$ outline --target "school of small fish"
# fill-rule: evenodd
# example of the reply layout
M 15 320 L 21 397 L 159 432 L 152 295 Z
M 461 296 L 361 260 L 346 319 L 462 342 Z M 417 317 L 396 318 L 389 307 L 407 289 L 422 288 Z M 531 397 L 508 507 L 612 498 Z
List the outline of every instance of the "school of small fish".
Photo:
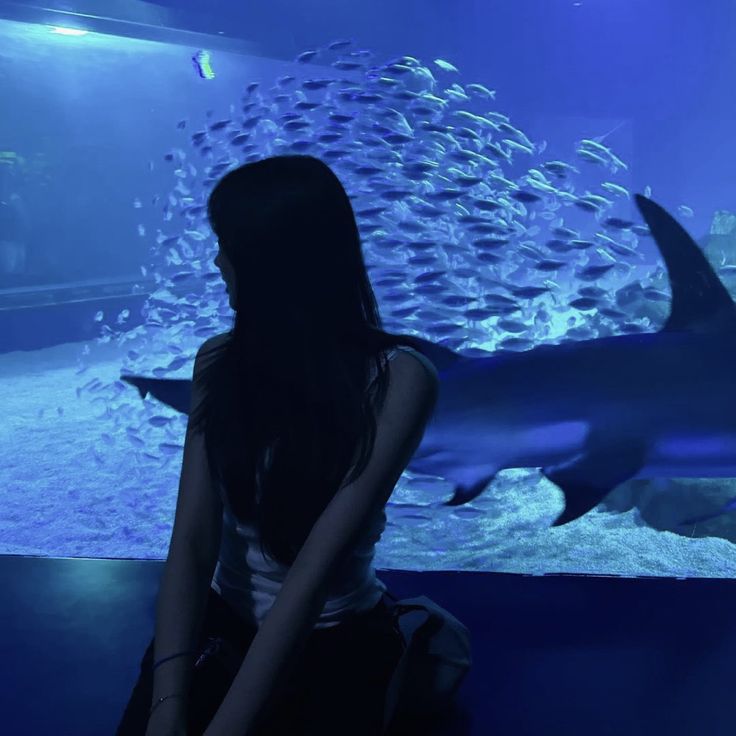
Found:
M 207 110 L 207 123 L 192 131 L 189 119 L 176 126 L 185 143 L 163 154 L 163 164 L 171 169 L 173 186 L 167 194 L 154 197 L 150 205 L 161 210 L 162 226 L 152 238 L 151 265 L 140 270 L 158 284 L 145 305 L 143 326 L 126 330 L 127 309 L 116 316 L 116 329 L 104 323 L 99 341 L 135 342 L 123 370 L 161 377 L 190 377 L 191 363 L 202 339 L 229 328 L 232 314 L 213 260 L 217 245 L 206 219 L 206 196 L 229 169 L 268 156 L 287 153 L 312 154 L 329 164 L 345 186 L 356 213 L 366 261 L 387 331 L 413 332 L 474 357 L 501 350 L 527 350 L 539 344 L 650 330 L 669 312 L 669 294 L 656 287 L 666 284 L 662 265 L 649 270 L 640 265 L 639 238 L 649 236 L 646 226 L 616 214 L 617 205 L 629 206 L 630 193 L 614 176 L 628 167 L 600 137 L 576 141 L 574 162 L 545 158 L 546 142 L 535 143 L 505 114 L 493 109 L 497 92 L 479 83 L 462 84 L 458 67 L 440 58 L 427 65 L 408 55 L 377 65 L 371 51 L 358 49 L 347 39 L 299 54 L 292 74 L 278 77 L 268 89 L 256 80 L 245 85 L 239 103 L 220 119 Z M 150 427 L 177 430 L 171 417 L 155 415 L 124 431 L 148 458 L 164 459 L 181 445 L 162 443 L 158 453 L 143 452 Z M 136 399 L 120 380 L 106 386 L 92 381 L 76 390 L 97 393 L 108 387 L 131 406 Z M 156 350 L 150 346 L 155 328 L 165 329 L 169 339 Z M 592 191 L 576 182 L 597 172 L 602 182 Z M 693 211 L 682 204 L 679 214 L 690 217 Z M 136 198 L 134 208 L 146 206 Z

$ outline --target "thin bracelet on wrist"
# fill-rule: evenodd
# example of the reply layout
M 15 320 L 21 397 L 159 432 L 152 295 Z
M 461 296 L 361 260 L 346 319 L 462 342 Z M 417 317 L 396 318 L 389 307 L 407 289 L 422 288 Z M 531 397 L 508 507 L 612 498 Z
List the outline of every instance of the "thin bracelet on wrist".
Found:
M 158 666 L 168 661 L 181 656 L 196 655 L 196 652 L 192 651 L 184 651 L 159 660 L 153 664 L 152 670 L 155 671 Z
M 166 662 L 182 656 L 192 655 L 196 655 L 196 652 L 192 651 L 184 651 L 159 660 L 153 664 L 152 671 L 155 671 L 158 666 Z M 165 696 L 159 698 L 155 704 L 153 704 L 149 711 L 149 717 L 160 704 L 169 698 L 176 697 L 184 697 L 184 695 L 180 693 L 172 693 L 172 694 Z

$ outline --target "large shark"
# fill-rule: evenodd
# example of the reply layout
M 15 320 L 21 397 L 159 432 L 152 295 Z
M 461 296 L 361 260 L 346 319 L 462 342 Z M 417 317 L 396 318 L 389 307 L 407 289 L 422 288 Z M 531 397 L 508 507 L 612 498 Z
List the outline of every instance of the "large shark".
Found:
M 439 373 L 440 389 L 435 410 L 408 468 L 411 472 L 442 477 L 454 486 L 454 495 L 445 505 L 459 505 L 475 499 L 502 469 L 536 467 L 564 493 L 565 509 L 552 525 L 558 526 L 575 520 L 599 504 L 617 486 L 633 478 L 736 477 L 736 305 L 698 246 L 679 223 L 654 201 L 636 194 L 635 201 L 663 257 L 671 285 L 672 298 L 670 315 L 659 332 L 630 334 L 539 347 L 523 352 L 500 351 L 483 358 L 470 358 L 426 340 L 412 338 L 417 348 L 433 362 Z M 181 412 L 189 413 L 191 381 L 122 376 L 145 396 L 147 392 Z M 736 509 L 736 499 L 710 515 L 682 521 L 688 525 Z

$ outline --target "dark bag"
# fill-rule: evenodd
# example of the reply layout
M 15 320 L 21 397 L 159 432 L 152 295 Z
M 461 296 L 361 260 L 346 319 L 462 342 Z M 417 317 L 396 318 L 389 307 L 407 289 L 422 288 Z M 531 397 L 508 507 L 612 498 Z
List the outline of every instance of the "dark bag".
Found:
M 405 648 L 390 682 L 386 697 L 384 713 L 384 730 L 396 721 L 407 723 L 439 714 L 449 708 L 465 676 L 472 664 L 469 630 L 457 618 L 426 596 L 421 596 L 399 600 L 387 592 L 387 596 L 394 602 L 392 609 L 395 625 L 404 637 Z
M 401 633 L 404 643 L 404 650 L 389 683 L 384 710 L 384 731 L 395 721 L 409 722 L 440 713 L 449 708 L 465 676 L 472 664 L 469 630 L 457 618 L 426 596 L 400 599 L 385 591 L 395 628 Z M 201 653 L 195 662 L 194 692 L 199 694 L 192 726 L 205 728 L 214 715 L 239 670 L 247 649 L 223 636 L 208 636 L 201 648 Z

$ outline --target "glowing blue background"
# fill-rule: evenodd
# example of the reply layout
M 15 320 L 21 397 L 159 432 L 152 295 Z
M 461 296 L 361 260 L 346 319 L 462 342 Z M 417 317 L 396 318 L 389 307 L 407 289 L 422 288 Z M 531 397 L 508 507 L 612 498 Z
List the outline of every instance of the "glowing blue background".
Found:
M 171 225 L 151 202 L 156 193 L 164 200 L 176 182 L 161 156 L 178 148 L 201 167 L 188 138 L 205 123 L 229 117 L 248 81 L 261 80 L 266 88 L 281 74 L 324 75 L 291 62 L 300 52 L 346 37 L 375 52 L 377 63 L 408 53 L 429 66 L 434 58 L 448 59 L 460 69 L 457 83 L 479 82 L 498 92 L 489 108 L 505 113 L 535 142 L 547 141 L 546 160 L 563 159 L 581 167 L 580 192 L 609 177 L 576 162 L 573 141 L 602 135 L 620 125 L 605 141 L 630 167 L 614 179 L 635 192 L 651 185 L 655 199 L 672 210 L 686 203 L 696 214 L 683 222 L 702 245 L 717 210 L 735 210 L 733 182 L 736 55 L 732 35 L 735 10 L 730 2 L 710 2 L 707 14 L 694 2 L 534 1 L 420 2 L 316 3 L 269 2 L 245 10 L 214 2 L 199 16 L 200 3 L 157 3 L 178 7 L 177 15 L 159 17 L 153 3 L 128 3 L 145 17 L 171 19 L 212 37 L 170 33 L 168 43 L 113 35 L 59 36 L 44 26 L 0 20 L 0 149 L 22 154 L 31 173 L 15 185 L 29 212 L 35 286 L 75 283 L 139 283 L 139 294 L 157 290 L 152 276 L 167 265 L 154 236 Z M 210 281 L 206 298 L 189 306 L 199 317 L 197 338 L 161 313 L 163 327 L 143 326 L 140 314 L 120 319 L 119 310 L 85 322 L 88 342 L 59 342 L 53 321 L 43 325 L 42 349 L 14 351 L 17 335 L 0 335 L 0 389 L 6 419 L 0 427 L 0 553 L 158 559 L 166 556 L 174 512 L 185 420 L 153 401 L 141 402 L 132 390 L 114 383 L 122 371 L 188 379 L 194 354 L 209 324 L 231 327 L 223 284 Z M 402 479 L 389 505 L 389 525 L 375 557 L 377 567 L 676 575 L 731 576 L 736 570 L 734 524 L 728 517 L 717 519 L 690 538 L 651 529 L 634 508 L 622 514 L 593 512 L 564 528 L 549 530 L 549 521 L 562 506 L 559 493 L 531 469 L 507 471 L 473 504 L 455 509 L 440 509 L 448 485 Z M 680 502 L 695 496 L 729 497 L 729 482 L 671 482 L 639 488 L 641 502 L 664 524 Z M 197 77 L 189 57 L 201 47 L 210 47 L 215 80 Z M 405 332 L 409 324 L 391 318 L 377 288 L 386 328 Z M 661 264 L 650 240 L 640 240 L 646 264 Z M 622 204 L 613 215 L 636 218 L 633 208 Z M 577 326 L 586 324 L 590 314 L 571 311 Z M 469 338 L 468 345 L 495 347 L 489 331 L 489 342 Z M 565 334 L 562 318 L 551 338 Z M 100 386 L 78 390 L 96 377 Z

